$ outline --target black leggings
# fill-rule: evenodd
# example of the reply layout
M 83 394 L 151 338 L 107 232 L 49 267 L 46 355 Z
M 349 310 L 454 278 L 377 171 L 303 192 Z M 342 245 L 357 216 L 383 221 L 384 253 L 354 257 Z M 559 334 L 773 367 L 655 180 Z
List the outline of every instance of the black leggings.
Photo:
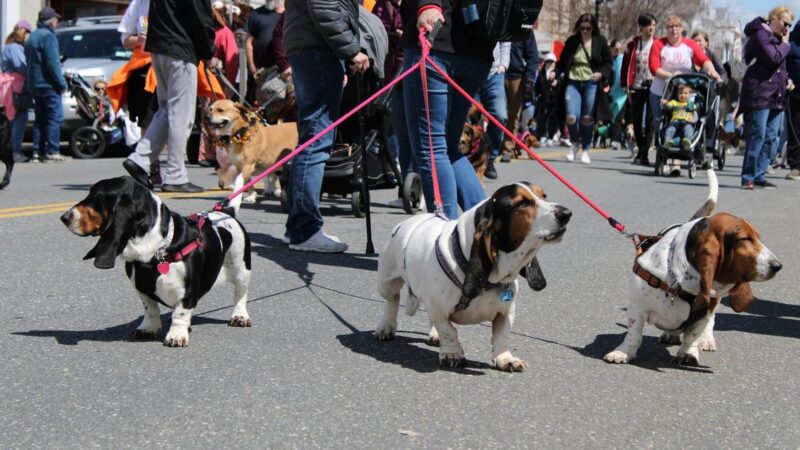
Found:
M 636 158 L 642 160 L 648 160 L 648 153 L 653 137 L 653 115 L 649 103 L 650 92 L 646 89 L 634 90 L 629 106 L 631 110 L 631 122 L 633 125 L 635 138 L 638 151 Z

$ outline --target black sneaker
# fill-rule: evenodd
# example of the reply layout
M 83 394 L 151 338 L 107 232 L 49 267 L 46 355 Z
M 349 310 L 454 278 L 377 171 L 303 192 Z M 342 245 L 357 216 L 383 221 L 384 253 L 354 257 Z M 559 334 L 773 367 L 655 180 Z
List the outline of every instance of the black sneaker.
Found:
M 126 159 L 122 164 L 123 167 L 134 180 L 138 183 L 144 185 L 147 189 L 152 190 L 153 186 L 148 178 L 148 174 L 140 167 L 136 163 L 129 159 Z
M 490 159 L 487 163 L 487 167 L 484 173 L 484 176 L 489 179 L 497 179 L 497 174 L 496 170 L 494 166 L 494 161 Z
M 185 183 L 177 185 L 173 184 L 162 184 L 161 189 L 162 192 L 169 192 L 192 193 L 200 193 L 205 191 L 205 189 L 201 187 L 190 182 Z
M 766 190 L 776 190 L 777 188 L 778 187 L 774 184 L 768 181 L 765 181 L 761 182 L 756 182 L 753 184 L 757 187 L 762 188 Z

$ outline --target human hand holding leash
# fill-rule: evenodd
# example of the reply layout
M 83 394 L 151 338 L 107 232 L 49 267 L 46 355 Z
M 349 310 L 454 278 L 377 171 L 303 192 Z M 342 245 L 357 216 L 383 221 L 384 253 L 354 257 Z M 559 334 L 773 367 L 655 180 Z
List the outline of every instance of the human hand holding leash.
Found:
M 368 70 L 370 66 L 369 58 L 364 52 L 360 52 L 351 58 L 349 66 L 354 72 L 359 73 L 363 73 Z

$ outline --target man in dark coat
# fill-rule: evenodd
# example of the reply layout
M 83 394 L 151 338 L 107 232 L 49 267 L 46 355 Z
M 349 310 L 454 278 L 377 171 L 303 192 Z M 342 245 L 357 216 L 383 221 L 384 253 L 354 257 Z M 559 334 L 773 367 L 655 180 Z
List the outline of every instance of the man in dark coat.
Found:
M 215 27 L 209 0 L 158 0 L 150 2 L 148 31 L 145 50 L 152 54 L 152 65 L 157 79 L 157 95 L 159 107 L 142 139 L 123 165 L 131 176 L 149 187 L 148 172 L 153 162 L 158 161 L 159 154 L 166 145 L 168 150 L 167 168 L 161 171 L 163 179 L 162 192 L 203 192 L 203 188 L 189 182 L 184 162 L 187 142 L 195 117 L 198 70 L 198 61 L 212 59 L 214 49 Z
M 291 66 L 298 109 L 298 122 L 299 142 L 304 143 L 331 124 L 339 115 L 347 64 L 353 72 L 361 73 L 370 68 L 369 57 L 362 51 L 359 39 L 359 10 L 357 0 L 287 0 L 283 28 L 285 49 Z M 348 245 L 322 232 L 323 221 L 319 208 L 319 200 L 326 161 L 329 157 L 333 141 L 333 133 L 328 133 L 298 154 L 293 160 L 291 174 L 291 183 L 287 199 L 289 211 L 284 239 L 292 250 L 336 253 L 345 251 Z

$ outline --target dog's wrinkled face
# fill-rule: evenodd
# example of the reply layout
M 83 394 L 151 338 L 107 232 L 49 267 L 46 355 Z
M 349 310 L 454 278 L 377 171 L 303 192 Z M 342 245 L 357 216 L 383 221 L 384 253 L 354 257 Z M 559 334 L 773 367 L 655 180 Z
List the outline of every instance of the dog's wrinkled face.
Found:
M 471 152 L 475 142 L 481 139 L 483 134 L 478 127 L 478 126 L 465 123 L 463 128 L 462 133 L 459 144 L 459 149 L 461 153 L 468 156 Z
M 146 230 L 147 224 L 141 223 L 147 213 L 153 214 L 153 210 L 152 193 L 129 177 L 119 177 L 100 181 L 92 186 L 87 197 L 72 207 L 61 216 L 61 220 L 70 231 L 79 236 L 100 236 L 98 243 L 83 259 L 94 258 L 96 268 L 114 268 L 114 259 L 119 255 L 130 238 L 143 234 Z
M 746 310 L 754 300 L 748 283 L 766 281 L 774 277 L 783 266 L 776 257 L 760 240 L 760 233 L 747 221 L 726 213 L 720 213 L 702 219 L 695 224 L 688 235 L 685 247 L 687 260 L 700 274 L 702 280 L 735 286 L 729 294 L 732 308 L 738 312 Z
M 205 119 L 207 126 L 211 129 L 215 131 L 221 136 L 231 137 L 235 131 L 247 125 L 246 115 L 247 111 L 246 107 L 230 100 L 218 100 L 211 104 L 206 112 Z
M 464 284 L 465 295 L 475 294 L 488 282 L 509 282 L 514 280 L 521 269 L 529 263 L 542 245 L 559 242 L 563 237 L 572 214 L 570 210 L 558 204 L 546 201 L 546 195 L 541 187 L 525 182 L 521 182 L 500 188 L 492 196 L 477 209 L 475 216 L 475 234 L 469 262 L 470 269 Z

